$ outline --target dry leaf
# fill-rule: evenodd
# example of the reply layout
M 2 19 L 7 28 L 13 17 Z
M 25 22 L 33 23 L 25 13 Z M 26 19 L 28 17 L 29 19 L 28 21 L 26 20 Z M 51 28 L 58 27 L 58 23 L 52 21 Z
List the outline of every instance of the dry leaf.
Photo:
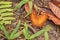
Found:
M 60 8 L 52 3 L 53 2 L 49 2 L 49 6 L 53 13 L 60 19 Z
M 60 25 L 60 20 L 56 17 L 53 15 L 49 13 L 42 13 L 40 14 L 44 14 L 48 16 L 50 18 L 47 18 L 56 24 L 56 25 Z
M 58 0 L 52 0 L 52 3 L 56 4 L 55 5 L 60 7 L 59 5 L 60 3 Z
M 32 25 L 38 27 L 42 27 L 42 26 L 45 22 L 47 20 L 48 16 L 44 14 L 43 15 L 39 15 L 34 11 L 36 10 L 32 10 L 31 14 L 29 16 L 30 19 L 32 24 L 34 24 Z M 28 4 L 25 4 L 25 11 L 28 12 L 29 8 Z

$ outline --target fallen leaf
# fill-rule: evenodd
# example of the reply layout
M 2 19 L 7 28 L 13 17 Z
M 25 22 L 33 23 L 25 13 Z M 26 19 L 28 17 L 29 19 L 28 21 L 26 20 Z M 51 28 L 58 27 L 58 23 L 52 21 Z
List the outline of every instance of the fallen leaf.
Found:
M 58 0 L 52 0 L 52 4 L 53 2 L 56 6 L 60 7 L 59 5 L 60 3 Z
M 42 15 L 38 15 L 33 8 L 32 11 L 30 15 L 29 16 L 30 19 L 33 26 L 39 27 L 43 27 L 42 26 L 45 22 L 47 20 L 48 16 L 44 14 Z M 25 11 L 28 12 L 29 8 L 28 4 L 25 4 Z
M 42 13 L 40 14 L 44 14 L 48 16 L 50 18 L 47 18 L 53 22 L 55 23 L 53 24 L 60 25 L 60 20 L 55 16 L 49 13 Z
M 52 11 L 56 16 L 57 17 L 60 19 L 60 8 L 52 3 L 53 2 L 49 2 L 49 6 Z

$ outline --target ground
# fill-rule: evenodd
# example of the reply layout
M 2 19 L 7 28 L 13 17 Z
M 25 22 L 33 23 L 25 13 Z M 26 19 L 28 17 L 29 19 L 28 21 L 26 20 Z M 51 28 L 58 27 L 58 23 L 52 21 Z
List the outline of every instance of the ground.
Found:
M 14 17 L 16 18 L 12 23 L 11 25 L 5 25 L 5 28 L 9 31 L 7 32 L 11 33 L 13 29 L 16 25 L 18 20 L 22 21 L 21 22 L 21 26 L 18 31 L 23 29 L 24 28 L 23 25 L 24 22 L 28 22 L 27 23 L 29 27 L 29 33 L 32 34 L 40 30 L 40 28 L 33 28 L 31 23 L 29 19 L 29 17 L 25 18 L 23 17 L 27 14 L 26 13 L 24 9 L 24 7 L 22 7 L 15 12 L 14 13 Z M 50 25 L 51 26 L 51 30 L 49 32 L 49 40 L 60 40 L 60 27 L 54 24 L 52 21 L 48 20 L 47 20 L 43 27 L 47 25 Z M 34 3 L 33 4 L 38 6 L 39 7 L 44 7 L 49 8 L 48 3 L 50 0 L 30 0 Z M 34 40 L 44 40 L 44 36 L 42 35 L 40 36 L 33 39 Z M 21 35 L 21 36 L 13 40 L 25 40 L 25 39 L 23 35 Z M 5 37 L 5 36 L 1 37 L 0 36 L 0 40 L 7 40 Z M 14 1 L 18 2 L 20 0 L 13 0 L 12 1 L 16 2 Z M 0 32 L 1 34 L 5 34 L 1 31 Z M 8 0 L 10 1 L 12 0 L 10 0 Z M 43 6 L 43 4 L 44 4 L 44 5 Z M 32 29 L 32 30 L 31 31 L 31 29 Z

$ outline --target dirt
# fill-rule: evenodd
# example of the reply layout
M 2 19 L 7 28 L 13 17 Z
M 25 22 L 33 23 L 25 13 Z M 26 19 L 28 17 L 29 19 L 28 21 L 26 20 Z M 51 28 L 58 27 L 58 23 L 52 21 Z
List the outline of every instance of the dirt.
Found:
M 29 27 L 29 32 L 30 34 L 34 34 L 36 32 L 40 30 L 40 28 L 33 28 L 31 23 L 29 19 L 29 17 L 25 18 L 23 17 L 27 14 L 26 13 L 23 6 L 15 12 L 14 15 L 16 19 L 13 21 L 12 20 L 12 24 L 8 25 L 5 25 L 5 28 L 9 31 L 7 32 L 11 33 L 13 29 L 14 29 L 16 25 L 18 20 L 22 21 L 21 22 L 21 26 L 18 31 L 23 29 L 25 27 L 23 25 L 25 21 L 28 25 Z M 43 26 L 43 27 L 47 25 L 50 25 L 51 26 L 51 30 L 49 32 L 49 40 L 60 40 L 60 26 L 55 25 L 52 21 L 48 20 L 47 21 Z M 45 7 L 49 9 L 48 2 L 52 1 L 50 0 L 30 0 L 33 1 L 33 4 L 38 6 L 39 7 L 43 7 L 44 8 Z M 39 36 L 33 39 L 34 40 L 44 40 L 44 36 L 42 35 L 40 36 Z M 0 36 L 0 40 L 7 40 L 6 37 L 5 37 L 3 32 L 1 30 L 0 33 L 4 35 L 1 37 Z M 13 40 L 26 40 L 22 34 L 21 36 Z M 20 2 L 20 0 L 19 0 L 9 0 L 7 1 Z M 15 5 L 14 4 L 14 6 L 15 6 Z M 32 30 L 31 31 L 31 29 L 32 29 Z

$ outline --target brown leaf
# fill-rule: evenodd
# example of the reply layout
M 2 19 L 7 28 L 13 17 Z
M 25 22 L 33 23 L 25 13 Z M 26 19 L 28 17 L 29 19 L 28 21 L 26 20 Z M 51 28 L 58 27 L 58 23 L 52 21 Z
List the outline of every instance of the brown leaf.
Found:
M 59 6 L 60 3 L 59 0 L 52 0 L 52 4 L 53 3 L 57 6 Z
M 60 25 L 60 20 L 55 16 L 49 13 L 42 13 L 40 14 L 44 14 L 48 16 L 50 18 L 47 18 L 53 22 L 55 23 L 53 24 Z
M 52 3 L 53 2 L 49 2 L 49 6 L 52 11 L 56 16 L 57 17 L 60 19 L 60 8 Z

